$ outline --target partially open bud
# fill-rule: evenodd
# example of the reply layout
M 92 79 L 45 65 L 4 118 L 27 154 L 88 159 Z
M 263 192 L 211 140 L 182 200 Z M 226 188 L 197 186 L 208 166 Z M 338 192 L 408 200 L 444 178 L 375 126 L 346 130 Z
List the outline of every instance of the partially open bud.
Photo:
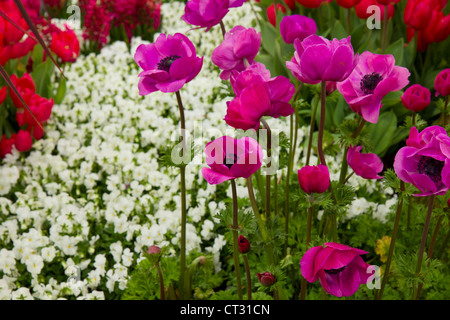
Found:
M 267 271 L 266 271 L 262 273 L 257 273 L 258 278 L 260 282 L 263 286 L 272 286 L 276 281 L 276 280 L 273 274 Z
M 250 243 L 247 238 L 242 235 L 240 235 L 238 241 L 239 251 L 244 254 L 250 251 Z
M 152 255 L 153 254 L 159 254 L 161 252 L 161 248 L 157 247 L 159 246 L 153 245 L 151 246 L 150 246 L 148 250 L 148 254 Z

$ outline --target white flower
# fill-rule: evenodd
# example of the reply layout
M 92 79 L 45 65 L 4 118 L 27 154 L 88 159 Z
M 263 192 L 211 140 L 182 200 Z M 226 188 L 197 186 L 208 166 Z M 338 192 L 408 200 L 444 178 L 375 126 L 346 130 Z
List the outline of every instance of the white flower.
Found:
M 34 300 L 30 292 L 29 288 L 23 287 L 20 288 L 12 292 L 11 299 L 14 300 Z
M 33 276 L 37 276 L 41 271 L 44 266 L 44 262 L 42 257 L 40 255 L 36 254 L 32 254 L 29 259 L 26 260 L 26 265 L 27 269 Z
M 15 256 L 14 252 L 3 248 L 0 252 L 0 271 L 5 272 L 3 273 L 11 275 L 12 271 L 15 270 L 16 264 Z
M 54 258 L 56 254 L 56 248 L 52 246 L 48 246 L 50 247 L 46 247 L 42 248 L 41 253 L 42 258 L 47 262 L 51 262 Z

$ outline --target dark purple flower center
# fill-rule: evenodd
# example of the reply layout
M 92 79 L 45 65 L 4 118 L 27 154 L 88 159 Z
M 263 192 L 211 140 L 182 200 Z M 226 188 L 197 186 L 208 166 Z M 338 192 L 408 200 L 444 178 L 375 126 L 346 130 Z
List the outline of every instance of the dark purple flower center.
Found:
M 224 158 L 224 163 L 230 170 L 232 166 L 232 165 L 236 163 L 238 159 L 238 157 L 237 155 L 233 153 L 228 153 Z
M 362 90 L 364 94 L 373 94 L 375 89 L 379 83 L 383 80 L 383 78 L 380 74 L 373 72 L 374 73 L 364 75 L 360 83 L 361 90 Z
M 432 181 L 436 183 L 440 182 L 442 178 L 441 174 L 444 166 L 444 161 L 440 161 L 431 157 L 426 156 L 422 156 L 419 161 L 418 166 L 418 172 L 421 174 L 425 174 L 429 177 L 430 177 Z
M 182 57 L 177 55 L 172 55 L 164 58 L 159 62 L 157 66 L 158 70 L 165 70 L 163 71 L 169 72 L 170 67 L 174 61 Z
M 334 274 L 339 274 L 341 272 L 345 269 L 345 266 L 342 267 L 337 269 L 324 269 L 325 272 L 329 274 L 336 275 Z

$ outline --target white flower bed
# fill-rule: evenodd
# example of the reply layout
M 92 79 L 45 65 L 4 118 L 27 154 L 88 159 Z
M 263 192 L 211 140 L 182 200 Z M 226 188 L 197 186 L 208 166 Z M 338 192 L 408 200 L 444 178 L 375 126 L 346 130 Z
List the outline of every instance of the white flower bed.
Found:
M 99 55 L 82 56 L 65 72 L 69 80 L 66 98 L 62 104 L 54 106 L 52 117 L 43 139 L 35 143 L 31 153 L 26 157 L 15 152 L 4 160 L 0 168 L 0 299 L 104 299 L 105 295 L 125 289 L 131 268 L 141 259 L 144 248 L 153 244 L 171 247 L 173 254 L 178 245 L 180 225 L 180 198 L 178 169 L 161 166 L 158 161 L 159 151 L 173 143 L 173 135 L 178 128 L 178 109 L 175 95 L 156 92 L 144 97 L 139 96 L 137 87 L 139 71 L 133 59 L 134 51 L 141 41 L 134 38 L 131 54 L 124 43 L 117 42 L 103 49 Z M 227 87 L 219 78 L 219 70 L 210 62 L 211 51 L 221 42 L 222 36 L 218 26 L 207 33 L 202 30 L 191 30 L 187 34 L 198 50 L 198 55 L 204 56 L 204 65 L 200 74 L 180 91 L 185 108 L 187 130 L 192 130 L 201 123 L 204 135 L 197 143 L 205 146 L 211 128 L 223 134 L 234 134 L 223 120 L 226 110 L 226 101 L 231 100 Z M 196 206 L 192 208 L 190 196 L 188 202 L 187 250 L 199 250 L 214 254 L 217 271 L 221 266 L 219 255 L 225 243 L 223 235 L 214 234 L 215 214 L 226 206 L 223 202 L 214 200 L 215 187 L 207 185 L 200 174 L 201 158 L 188 165 L 186 178 L 188 189 L 196 187 Z M 186 33 L 190 27 L 180 20 L 185 4 L 173 2 L 162 6 L 164 32 L 172 34 L 178 32 Z M 247 3 L 238 10 L 231 10 L 224 21 L 228 30 L 236 24 L 257 27 L 251 7 Z M 380 205 L 357 199 L 349 211 L 349 218 L 362 213 L 370 206 L 375 216 L 383 220 L 392 204 Z M 287 130 L 289 119 L 267 119 L 273 130 Z M 375 184 L 354 176 L 349 180 L 352 185 L 364 185 L 374 189 Z M 332 179 L 336 178 L 339 170 L 336 159 L 329 158 Z M 303 145 L 308 127 L 298 131 L 298 146 Z M 304 154 L 297 151 L 296 170 L 304 163 Z M 240 196 L 247 197 L 247 191 L 241 183 L 238 190 Z

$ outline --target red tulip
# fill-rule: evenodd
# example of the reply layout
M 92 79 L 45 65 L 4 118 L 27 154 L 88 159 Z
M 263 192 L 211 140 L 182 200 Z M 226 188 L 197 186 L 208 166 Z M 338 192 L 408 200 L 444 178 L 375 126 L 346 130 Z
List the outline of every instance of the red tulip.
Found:
M 15 134 L 13 134 L 8 140 L 4 134 L 0 140 L 0 158 L 4 158 L 6 155 L 11 153 L 13 145 L 14 145 L 15 138 Z
M 296 2 L 304 6 L 304 7 L 311 8 L 317 8 L 325 2 L 329 3 L 330 2 L 333 0 L 296 0 Z
M 434 0 L 408 0 L 405 7 L 404 16 L 404 20 L 407 26 L 411 27 L 417 30 L 421 30 L 426 28 L 431 19 L 433 8 L 433 4 Z
M 36 90 L 35 86 L 34 81 L 31 76 L 26 72 L 20 79 L 15 74 L 11 75 L 11 80 L 17 89 L 23 100 L 27 103 L 31 96 L 35 94 Z M 24 107 L 18 96 L 9 88 L 11 98 L 14 105 L 18 108 Z
M 355 11 L 358 18 L 363 19 L 367 19 L 374 14 L 373 13 L 370 9 L 368 13 L 367 11 L 368 7 L 374 5 L 379 7 L 380 9 L 380 21 L 383 21 L 385 12 L 385 6 L 378 3 L 377 0 L 362 0 L 362 1 L 358 3 L 355 7 Z M 388 19 L 392 18 L 395 10 L 393 5 L 388 5 Z
M 7 96 L 7 88 L 6 86 L 0 89 L 0 106 L 3 103 Z
M 277 26 L 276 17 L 276 11 L 282 10 L 281 11 L 284 13 L 286 13 L 286 8 L 281 5 L 282 4 L 277 4 L 277 9 L 275 12 L 275 6 L 273 2 L 267 9 L 267 16 L 270 23 L 275 27 Z
M 362 0 L 336 0 L 337 4 L 340 6 L 348 9 L 353 7 L 357 5 Z

